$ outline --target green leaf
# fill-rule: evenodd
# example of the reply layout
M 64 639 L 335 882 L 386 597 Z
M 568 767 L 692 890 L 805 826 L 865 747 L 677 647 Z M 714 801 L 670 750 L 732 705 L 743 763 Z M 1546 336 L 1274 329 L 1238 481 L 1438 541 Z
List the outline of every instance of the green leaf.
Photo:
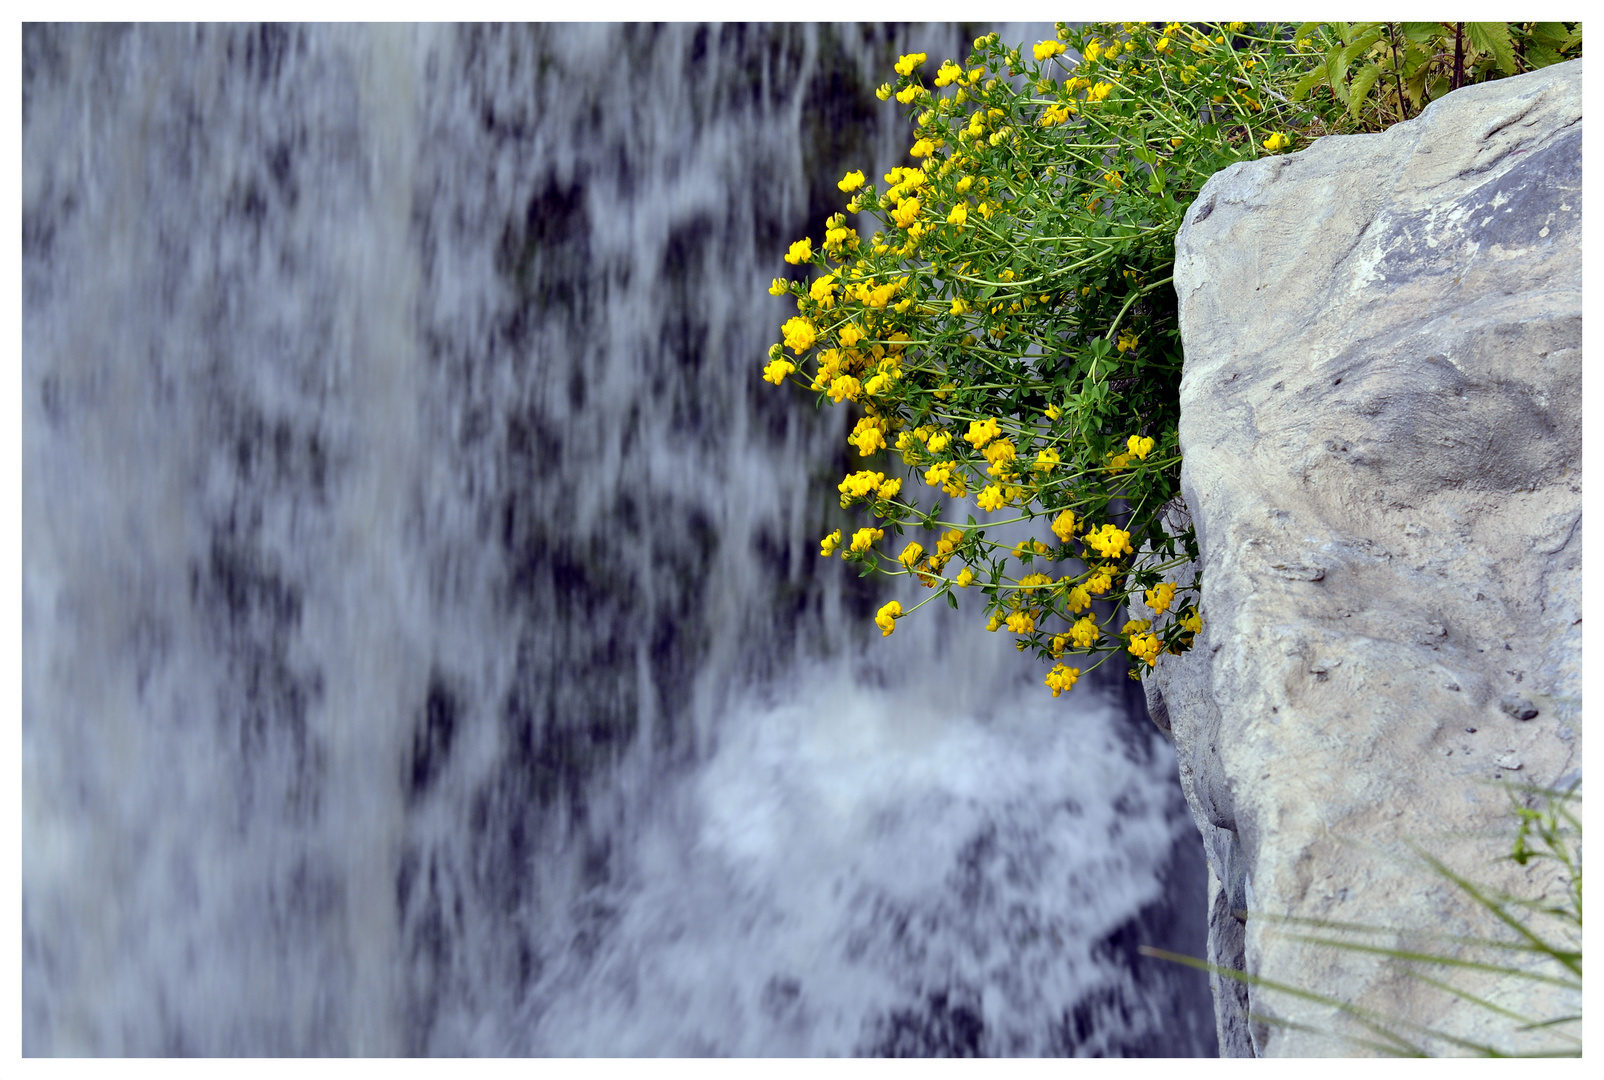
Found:
M 1492 54 L 1496 59 L 1499 70 L 1507 75 L 1517 73 L 1515 57 L 1509 36 L 1509 24 L 1501 22 L 1467 22 L 1465 26 L 1467 38 L 1474 47 L 1483 52 Z
M 1530 34 L 1532 40 L 1546 46 L 1550 49 L 1556 49 L 1561 48 L 1568 32 L 1567 28 L 1563 22 L 1538 22 L 1533 24 Z
M 1402 31 L 1406 39 L 1414 43 L 1422 45 L 1441 41 L 1445 39 L 1443 24 L 1435 22 L 1403 22 Z
M 1294 40 L 1299 40 L 1307 38 L 1327 24 L 1320 22 L 1305 22 L 1298 26 L 1293 35 Z
M 1354 76 L 1350 90 L 1349 114 L 1357 120 L 1366 101 L 1366 97 L 1377 80 L 1384 72 L 1379 64 L 1371 63 L 1362 69 Z
M 1382 37 L 1382 32 L 1378 29 L 1371 29 L 1355 39 L 1352 43 L 1343 49 L 1339 55 L 1339 63 L 1341 70 L 1345 72 L 1350 64 L 1356 59 L 1364 55 Z
M 1295 85 L 1292 94 L 1292 100 L 1297 101 L 1304 100 L 1315 87 L 1325 84 L 1327 80 L 1327 74 L 1324 66 L 1317 66 L 1303 75 Z

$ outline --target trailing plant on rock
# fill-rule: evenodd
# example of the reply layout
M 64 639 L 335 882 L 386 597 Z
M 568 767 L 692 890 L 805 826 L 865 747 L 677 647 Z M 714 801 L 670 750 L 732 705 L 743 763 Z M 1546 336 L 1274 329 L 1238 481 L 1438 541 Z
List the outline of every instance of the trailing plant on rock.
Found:
M 863 505 L 880 523 L 825 537 L 820 550 L 873 571 L 916 578 L 950 604 L 971 587 L 983 597 L 988 629 L 1011 631 L 1020 647 L 1056 663 L 1045 682 L 1055 696 L 1075 683 L 1083 669 L 1058 662 L 1069 655 L 1106 657 L 1122 650 L 1149 667 L 1161 652 L 1187 650 L 1201 626 L 1196 583 L 1177 591 L 1162 575 L 1197 555 L 1194 533 L 1169 531 L 1159 511 L 1178 492 L 1177 418 L 1181 349 L 1171 275 L 1175 230 L 1203 182 L 1221 167 L 1293 146 L 1292 112 L 1268 90 L 1298 60 L 1289 29 L 1248 35 L 1246 23 L 1154 26 L 1105 23 L 1070 29 L 1027 50 L 982 36 L 964 64 L 907 54 L 878 94 L 907 105 L 917 133 L 908 165 L 896 166 L 879 186 L 855 170 L 840 180 L 846 211 L 830 218 L 817 245 L 811 236 L 792 245 L 785 261 L 817 271 L 811 278 L 775 279 L 770 292 L 795 298 L 798 314 L 786 321 L 763 374 L 772 384 L 797 383 L 860 414 L 849 439 L 864 464 L 839 482 L 842 506 Z M 1158 618 L 1117 624 L 1123 599 L 1140 592 Z M 1039 525 L 1034 536 L 1013 545 L 994 539 L 997 526 L 1021 522 Z M 907 614 L 893 601 L 876 618 L 885 635 Z

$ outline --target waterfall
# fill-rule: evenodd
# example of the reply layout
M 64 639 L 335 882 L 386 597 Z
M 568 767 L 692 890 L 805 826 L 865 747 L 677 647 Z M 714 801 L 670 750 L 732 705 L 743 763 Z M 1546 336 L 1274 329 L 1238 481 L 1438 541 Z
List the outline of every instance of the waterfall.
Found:
M 854 462 L 842 411 L 758 378 L 788 301 L 765 293 L 786 246 L 839 207 L 842 172 L 902 162 L 909 130 L 872 92 L 902 50 L 963 58 L 976 28 L 894 26 L 27 26 L 23 30 L 22 1041 L 26 1055 L 985 1055 L 1214 1053 L 1212 1012 L 1203 978 L 1135 955 L 1143 941 L 1202 954 L 1204 868 L 1167 746 L 1109 679 L 1051 699 L 1038 664 L 983 628 L 978 608 L 922 610 L 882 640 L 871 614 L 889 596 L 914 596 L 818 557 L 818 537 L 848 521 L 834 484 Z

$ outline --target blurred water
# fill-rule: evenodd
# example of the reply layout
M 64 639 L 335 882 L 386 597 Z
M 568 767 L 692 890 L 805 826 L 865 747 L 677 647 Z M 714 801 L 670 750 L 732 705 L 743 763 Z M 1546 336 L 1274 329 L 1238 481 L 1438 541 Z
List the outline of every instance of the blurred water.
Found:
M 900 162 L 907 130 L 871 93 L 899 51 L 959 56 L 982 28 L 857 26 L 29 27 L 23 31 L 23 1049 L 26 1054 L 891 1054 L 1214 1053 L 1206 982 L 1135 955 L 1141 941 L 1203 953 L 1203 866 L 1166 747 L 1109 682 L 1050 699 L 1036 664 L 981 628 L 978 610 L 921 612 L 883 641 L 869 619 L 887 591 L 817 557 L 817 537 L 845 521 L 833 485 L 849 464 L 843 415 L 761 382 L 758 368 L 787 306 L 763 291 L 786 246 L 839 206 L 842 171 Z

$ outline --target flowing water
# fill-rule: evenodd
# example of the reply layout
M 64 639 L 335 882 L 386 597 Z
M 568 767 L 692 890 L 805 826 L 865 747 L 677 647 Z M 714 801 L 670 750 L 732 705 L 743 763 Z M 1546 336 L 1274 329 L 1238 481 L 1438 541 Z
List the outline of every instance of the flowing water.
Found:
M 788 304 L 764 292 L 787 245 L 839 207 L 842 171 L 903 161 L 908 129 L 872 92 L 900 50 L 960 56 L 977 28 L 768 26 L 320 27 L 29 27 L 23 31 L 23 626 L 22 1040 L 25 1054 L 986 1055 L 1213 1053 L 1212 1015 L 1201 977 L 1135 955 L 1142 941 L 1203 953 L 1203 865 L 1167 747 L 1113 680 L 1050 699 L 1040 666 L 982 628 L 978 609 L 921 611 L 882 641 L 870 615 L 896 591 L 817 557 L 817 537 L 846 522 L 833 486 L 849 462 L 844 414 L 757 378 Z

